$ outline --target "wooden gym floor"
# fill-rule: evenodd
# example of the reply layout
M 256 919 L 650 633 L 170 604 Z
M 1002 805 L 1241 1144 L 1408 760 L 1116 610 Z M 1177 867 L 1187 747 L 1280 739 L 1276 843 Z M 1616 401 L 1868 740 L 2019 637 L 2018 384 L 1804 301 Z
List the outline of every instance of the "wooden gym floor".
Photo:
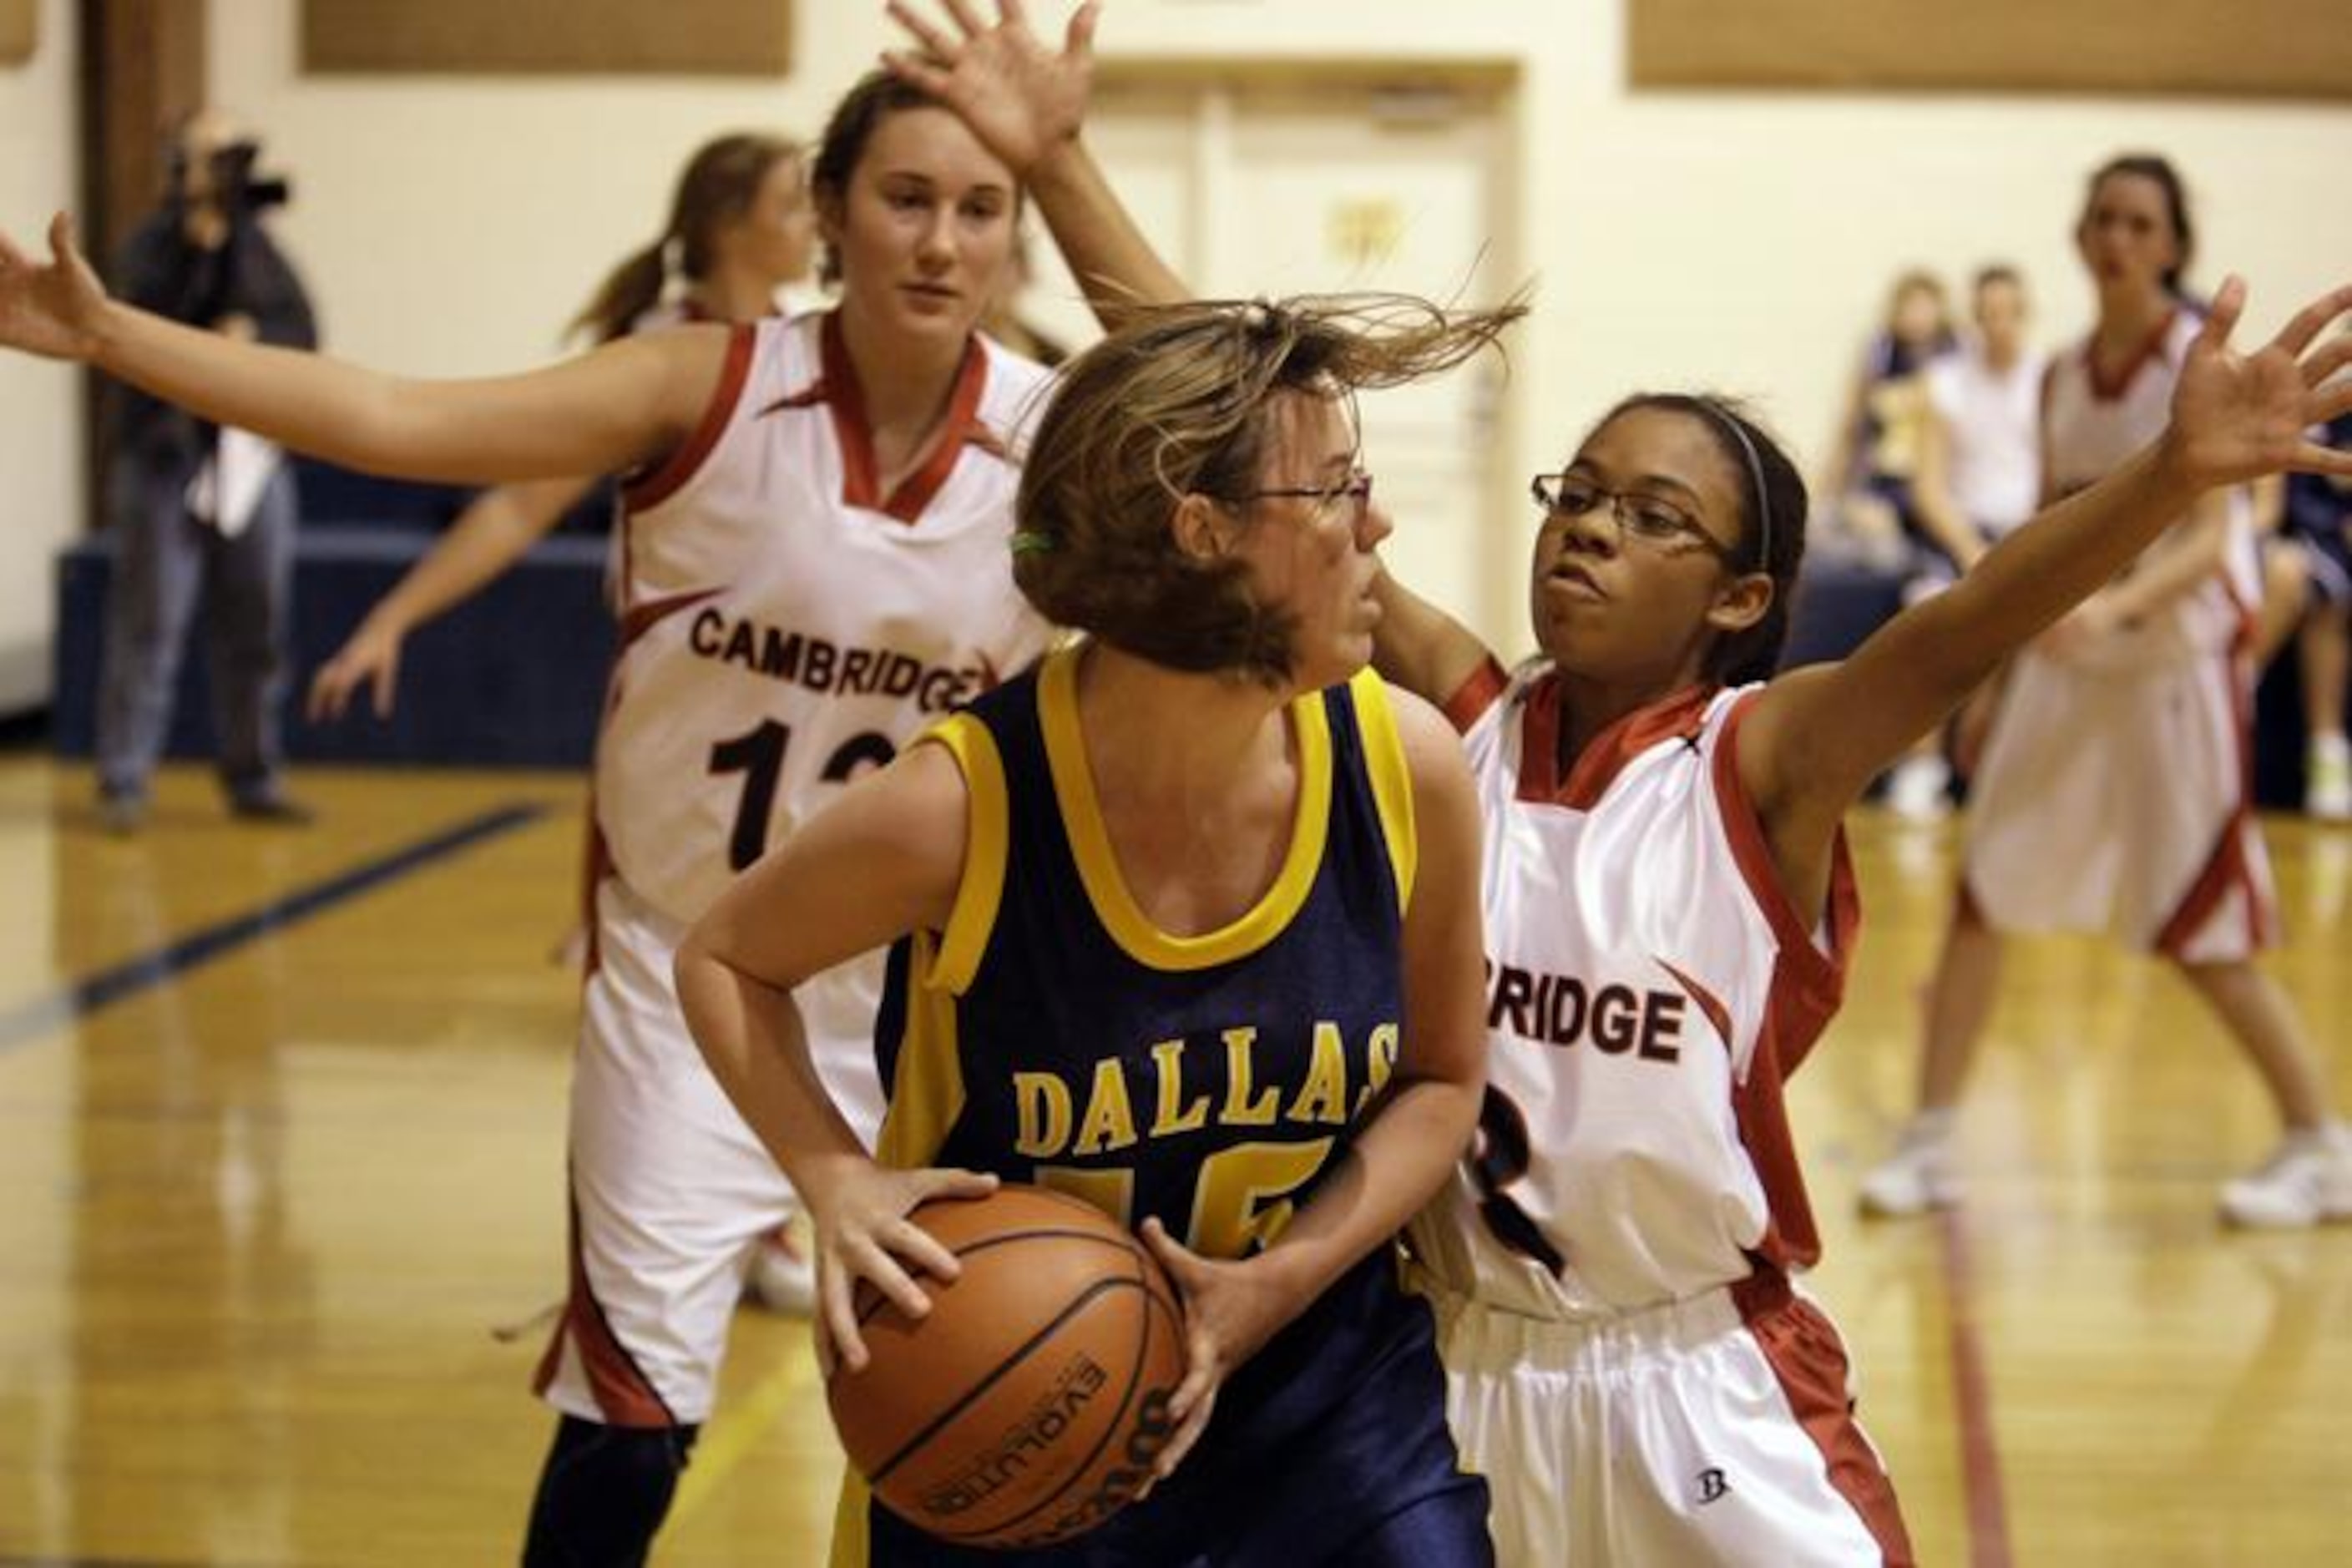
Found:
M 300 831 L 232 826 L 201 771 L 168 771 L 150 830 L 127 841 L 97 831 L 85 773 L 20 754 L 0 767 L 0 1564 L 322 1568 L 510 1563 L 551 1418 L 524 1393 L 562 1276 L 564 1099 L 574 984 L 552 955 L 570 921 L 582 789 L 566 775 L 312 771 L 297 781 L 321 820 Z M 2252 1078 L 2168 975 L 2087 942 L 2021 946 L 1964 1126 L 1972 1198 L 1960 1216 L 1886 1226 L 1853 1218 L 1853 1186 L 1908 1097 L 1913 998 L 1946 907 L 1952 831 L 1906 829 L 1867 812 L 1855 820 L 1868 920 L 1847 1010 L 1794 1089 L 1794 1110 L 1830 1250 L 1816 1281 L 1858 1358 L 1864 1419 L 1890 1459 L 1923 1560 L 1933 1564 L 2338 1564 L 2352 1561 L 2352 1228 L 2278 1237 L 2224 1234 L 2213 1218 L 2216 1184 L 2266 1153 L 2274 1132 Z M 671 1565 L 819 1563 L 837 1463 L 802 1328 L 744 1311 L 719 1417 L 707 1431 L 657 1560 Z M 2304 1007 L 2340 1101 L 2352 1101 L 2352 832 L 2270 823 L 2292 936 L 2275 965 Z

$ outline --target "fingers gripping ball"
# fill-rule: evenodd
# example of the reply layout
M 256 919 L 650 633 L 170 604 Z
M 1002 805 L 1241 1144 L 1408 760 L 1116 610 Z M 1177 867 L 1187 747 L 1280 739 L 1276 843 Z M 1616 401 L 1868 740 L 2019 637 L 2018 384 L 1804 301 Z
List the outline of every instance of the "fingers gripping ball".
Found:
M 930 1201 L 911 1216 L 960 1258 L 961 1276 L 951 1283 L 924 1280 L 933 1310 L 916 1321 L 863 1286 L 858 1296 L 859 1324 L 871 1356 L 864 1371 L 836 1370 L 828 1385 L 828 1403 L 850 1461 L 886 1506 L 924 1531 L 962 1545 L 994 1547 L 1032 1546 L 1069 1540 L 1100 1524 L 1134 1498 L 1172 1431 L 1166 1406 L 1185 1369 L 1180 1306 L 1165 1274 L 1135 1237 L 1086 1203 L 1040 1188 L 1008 1184 L 985 1199 Z

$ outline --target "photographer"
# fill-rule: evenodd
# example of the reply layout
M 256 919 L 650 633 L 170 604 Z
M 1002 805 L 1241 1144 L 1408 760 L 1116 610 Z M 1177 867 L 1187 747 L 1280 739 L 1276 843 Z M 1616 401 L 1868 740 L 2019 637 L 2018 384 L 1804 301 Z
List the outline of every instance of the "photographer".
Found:
M 114 552 L 97 727 L 100 816 L 109 831 L 129 834 L 144 826 L 151 776 L 168 736 L 179 663 L 198 599 L 204 600 L 220 773 L 234 815 L 256 822 L 302 823 L 309 816 L 282 788 L 280 724 L 296 510 L 291 476 L 275 447 L 244 432 L 218 428 L 136 391 L 125 391 L 117 405 L 106 476 L 107 518 Z M 123 297 L 157 313 L 236 337 L 307 350 L 318 342 L 311 307 L 299 278 L 261 225 L 262 210 L 287 198 L 284 183 L 256 178 L 258 144 L 217 110 L 190 115 L 173 139 L 167 197 L 132 233 L 115 270 Z

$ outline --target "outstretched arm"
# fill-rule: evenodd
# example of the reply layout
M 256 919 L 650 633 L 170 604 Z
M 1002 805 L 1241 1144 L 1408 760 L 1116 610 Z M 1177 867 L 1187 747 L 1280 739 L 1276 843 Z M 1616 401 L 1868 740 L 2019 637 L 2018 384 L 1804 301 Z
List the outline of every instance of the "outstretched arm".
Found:
M 282 445 L 357 468 L 415 478 L 476 483 L 626 470 L 657 459 L 684 439 L 718 386 L 727 340 L 717 326 L 624 340 L 563 364 L 520 375 L 475 381 L 420 382 L 383 375 L 314 354 L 247 342 L 173 322 L 110 298 L 73 243 L 70 223 L 61 213 L 49 227 L 50 260 L 37 265 L 0 236 L 0 343 L 34 353 L 84 362 L 216 423 L 252 430 Z
M 372 709 L 378 718 L 388 717 L 394 706 L 402 643 L 409 633 L 469 596 L 509 568 L 560 521 L 598 481 L 575 478 L 536 480 L 495 488 L 477 497 L 399 583 L 372 607 L 346 642 L 315 674 L 308 698 L 308 717 L 314 722 L 341 717 L 358 689 L 370 688 Z
M 2299 312 L 2267 347 L 2248 357 L 2231 352 L 2227 340 L 2244 306 L 2245 286 L 2234 278 L 2225 284 L 2183 367 L 2166 434 L 2103 481 L 2043 512 L 1995 548 L 1953 589 L 1897 616 L 1844 662 L 1799 670 L 1770 683 L 1744 727 L 1739 761 L 1743 782 L 1757 803 L 1791 894 L 1814 901 L 1827 884 L 1829 847 L 1840 817 L 1873 777 L 1952 710 L 2009 656 L 2109 581 L 2212 489 L 2285 469 L 2352 473 L 2352 455 L 2333 453 L 2308 439 L 2305 431 L 2352 406 L 2352 381 L 2338 374 L 2352 360 L 2352 344 L 2340 338 L 2311 352 L 2322 327 L 2352 307 L 2352 286 L 2336 290 Z
M 894 52 L 884 57 L 894 72 L 946 103 L 1025 184 L 1102 325 L 1115 331 L 1137 306 L 1178 302 L 1194 297 L 1136 226 L 1081 138 L 1094 67 L 1092 43 L 1099 5 L 1089 0 L 1073 14 L 1060 51 L 1050 49 L 1029 27 L 1023 0 L 999 0 L 997 24 L 986 25 L 971 0 L 941 0 L 950 22 L 939 25 L 916 10 L 910 0 L 889 0 L 888 12 L 921 47 L 921 53 Z

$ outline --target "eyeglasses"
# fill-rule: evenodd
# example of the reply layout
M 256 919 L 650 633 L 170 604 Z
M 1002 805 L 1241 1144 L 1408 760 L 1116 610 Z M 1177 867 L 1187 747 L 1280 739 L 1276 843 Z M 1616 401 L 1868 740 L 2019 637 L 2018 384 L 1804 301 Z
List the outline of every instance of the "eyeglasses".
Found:
M 1370 472 L 1359 468 L 1334 485 L 1269 488 L 1238 494 L 1226 499 L 1243 502 L 1263 499 L 1295 498 L 1313 500 L 1318 512 L 1347 503 L 1350 509 L 1349 522 L 1360 522 L 1368 511 L 1374 479 Z
M 1606 502 L 1616 523 L 1621 542 L 1631 537 L 1652 548 L 1664 548 L 1685 539 L 1696 542 L 1728 564 L 1736 560 L 1736 551 L 1717 539 L 1685 510 L 1661 497 L 1636 492 L 1611 490 L 1573 473 L 1538 474 L 1530 480 L 1530 494 L 1536 505 L 1549 516 L 1585 517 Z

